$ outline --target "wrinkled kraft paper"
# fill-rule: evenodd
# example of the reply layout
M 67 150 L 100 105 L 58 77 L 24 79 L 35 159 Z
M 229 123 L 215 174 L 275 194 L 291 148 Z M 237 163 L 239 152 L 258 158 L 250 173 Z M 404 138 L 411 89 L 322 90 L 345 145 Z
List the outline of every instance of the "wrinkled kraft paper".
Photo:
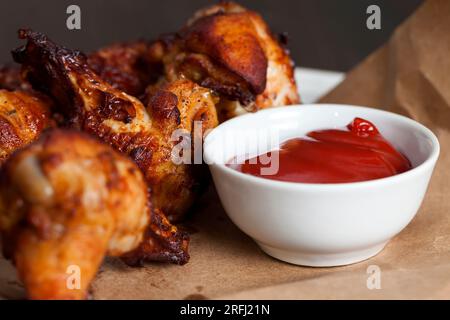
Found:
M 226 216 L 214 190 L 210 190 L 197 205 L 189 222 L 192 230 L 191 260 L 186 266 L 179 266 L 153 263 L 137 269 L 128 267 L 117 260 L 107 258 L 92 286 L 92 298 L 97 299 L 212 299 L 216 298 L 247 299 L 342 299 L 450 298 L 450 55 L 450 0 L 431 0 L 422 5 L 404 24 L 397 29 L 388 43 L 374 53 L 348 74 L 344 82 L 321 100 L 325 102 L 355 104 L 387 109 L 408 116 L 421 122 L 433 130 L 440 140 L 442 151 L 427 194 L 419 213 L 409 226 L 387 245 L 379 255 L 364 262 L 344 267 L 326 268 L 311 268 L 295 266 L 275 260 L 262 253 L 255 243 L 236 228 Z M 0 260 L 0 296 L 4 298 L 19 298 L 24 296 L 23 289 L 16 279 L 14 269 L 5 260 Z M 368 275 L 367 270 L 370 265 L 377 265 L 381 271 L 381 289 L 368 290 L 367 285 Z

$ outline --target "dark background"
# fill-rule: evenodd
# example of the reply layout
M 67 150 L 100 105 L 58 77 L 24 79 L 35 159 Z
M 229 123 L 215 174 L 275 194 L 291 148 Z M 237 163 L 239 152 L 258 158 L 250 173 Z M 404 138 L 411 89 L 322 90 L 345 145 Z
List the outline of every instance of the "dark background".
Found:
M 388 39 L 393 31 L 423 0 L 299 0 L 295 1 L 281 0 L 240 0 L 238 2 L 261 13 L 274 32 L 286 31 L 289 35 L 289 47 L 296 63 L 300 66 L 345 71 L 349 69 Z M 176 31 L 197 8 L 217 2 L 209 0 L 161 0 L 155 1 L 143 0 L 0 0 L 0 62 L 10 61 L 10 50 L 20 44 L 16 35 L 17 28 L 28 27 L 47 33 L 54 40 L 72 48 L 88 51 L 115 41 L 143 38 L 154 38 L 160 33 Z M 82 19 L 82 29 L 70 31 L 66 27 L 66 7 L 71 4 L 76 4 L 81 7 Z M 373 3 L 381 7 L 381 30 L 367 30 L 366 25 L 366 8 Z

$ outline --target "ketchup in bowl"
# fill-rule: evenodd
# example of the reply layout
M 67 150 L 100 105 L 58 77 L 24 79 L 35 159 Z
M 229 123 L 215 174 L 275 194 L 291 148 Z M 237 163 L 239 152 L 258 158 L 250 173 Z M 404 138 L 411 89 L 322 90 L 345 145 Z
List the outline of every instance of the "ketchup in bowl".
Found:
M 365 181 L 396 175 L 412 168 L 409 160 L 392 146 L 379 132 L 371 122 L 360 118 L 356 118 L 348 125 L 346 130 L 329 129 L 309 132 L 305 138 L 294 138 L 283 143 L 278 150 L 269 151 L 264 156 L 273 158 L 278 156 L 278 169 L 274 175 L 261 175 L 261 169 L 269 165 L 259 162 L 259 156 L 245 160 L 244 163 L 236 164 L 230 162 L 227 166 L 244 173 L 269 179 L 292 182 L 313 183 L 339 183 Z

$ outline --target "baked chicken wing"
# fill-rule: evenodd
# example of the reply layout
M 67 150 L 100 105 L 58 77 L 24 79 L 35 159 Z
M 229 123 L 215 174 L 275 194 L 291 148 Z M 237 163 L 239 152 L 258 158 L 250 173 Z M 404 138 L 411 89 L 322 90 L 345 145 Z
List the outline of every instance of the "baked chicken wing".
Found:
M 170 37 L 164 37 L 154 43 L 155 48 L 153 52 L 158 53 L 161 58 L 164 69 L 164 77 L 169 81 L 182 77 L 188 78 L 205 87 L 210 88 L 219 93 L 222 98 L 219 108 L 223 120 L 238 115 L 246 110 L 253 111 L 265 108 L 299 103 L 299 97 L 294 77 L 293 65 L 288 52 L 273 35 L 261 16 L 232 2 L 222 2 L 216 5 L 200 10 L 192 17 L 184 28 Z
M 92 137 L 77 131 L 53 129 L 43 134 L 39 140 L 16 153 L 5 163 L 0 176 L 0 228 L 2 232 L 5 255 L 13 260 L 29 297 L 33 299 L 85 299 L 89 285 L 105 255 L 120 256 L 137 248 L 143 239 L 150 219 L 149 200 L 146 183 L 140 171 L 132 161 Z M 80 278 L 71 278 L 72 273 Z

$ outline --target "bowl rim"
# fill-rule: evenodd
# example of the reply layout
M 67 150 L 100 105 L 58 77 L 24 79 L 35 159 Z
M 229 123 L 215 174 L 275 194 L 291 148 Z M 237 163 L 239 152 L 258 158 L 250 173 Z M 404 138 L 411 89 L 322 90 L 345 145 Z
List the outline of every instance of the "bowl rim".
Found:
M 270 187 L 276 187 L 288 189 L 328 189 L 326 190 L 346 189 L 383 186 L 387 184 L 396 183 L 418 176 L 431 169 L 432 170 L 439 156 L 440 150 L 440 144 L 435 134 L 429 129 L 420 123 L 412 119 L 402 115 L 380 109 L 362 106 L 343 104 L 318 104 L 301 104 L 278 107 L 261 110 L 256 113 L 251 113 L 239 116 L 224 122 L 210 132 L 205 139 L 203 149 L 203 158 L 207 162 L 209 167 L 213 167 L 218 169 L 225 173 L 241 179 L 246 179 L 250 182 L 261 186 Z M 264 178 L 243 173 L 229 167 L 224 163 L 216 163 L 208 153 L 208 138 L 211 139 L 218 131 L 230 126 L 230 123 L 240 121 L 244 118 L 255 117 L 259 114 L 264 113 L 281 113 L 287 110 L 291 110 L 294 108 L 302 110 L 312 109 L 321 110 L 332 108 L 353 108 L 357 110 L 376 112 L 389 117 L 396 119 L 405 123 L 414 129 L 422 132 L 432 143 L 432 149 L 426 160 L 417 166 L 409 170 L 402 173 L 387 177 L 370 180 L 355 182 L 331 183 L 309 183 L 282 181 Z

